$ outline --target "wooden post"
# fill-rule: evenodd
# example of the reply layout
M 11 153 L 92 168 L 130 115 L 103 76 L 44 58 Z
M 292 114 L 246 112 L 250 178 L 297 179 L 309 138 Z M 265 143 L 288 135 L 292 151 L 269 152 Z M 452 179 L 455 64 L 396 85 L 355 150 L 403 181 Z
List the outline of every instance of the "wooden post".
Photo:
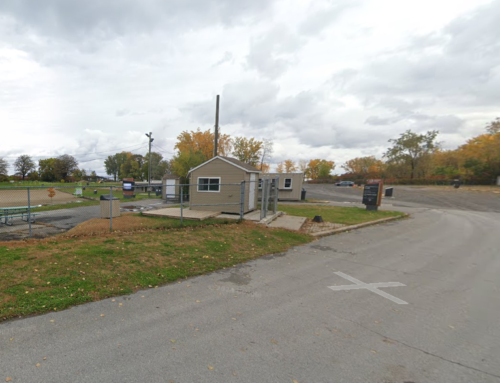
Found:
M 214 144 L 214 150 L 213 155 L 215 158 L 218 154 L 218 138 L 219 118 L 219 99 L 220 99 L 219 95 L 217 95 L 216 100 L 216 110 L 215 125 Z

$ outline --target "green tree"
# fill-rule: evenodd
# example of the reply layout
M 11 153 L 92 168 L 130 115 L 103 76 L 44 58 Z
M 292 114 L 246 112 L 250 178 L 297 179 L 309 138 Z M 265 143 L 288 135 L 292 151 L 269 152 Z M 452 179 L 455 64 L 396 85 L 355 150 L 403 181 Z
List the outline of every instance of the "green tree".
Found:
M 87 179 L 87 171 L 84 169 L 75 169 L 77 170 L 73 171 L 72 176 L 78 181 L 82 181 Z
M 436 142 L 438 131 L 430 131 L 424 134 L 417 134 L 408 129 L 407 131 L 401 134 L 399 138 L 395 139 L 390 139 L 389 142 L 393 144 L 384 155 L 388 160 L 388 165 L 395 165 L 401 167 L 401 164 L 408 169 L 410 178 L 413 179 L 415 175 L 418 168 L 423 176 L 428 170 L 425 165 L 429 163 L 429 155 L 436 151 L 439 147 L 439 143 Z
M 260 161 L 262 163 L 262 150 L 265 143 L 252 138 L 249 139 L 245 137 L 236 137 L 233 142 L 233 149 L 232 154 L 238 159 L 243 162 L 251 165 L 257 167 Z
M 18 157 L 14 163 L 14 169 L 16 170 L 17 174 L 21 175 L 23 180 L 24 180 L 26 175 L 31 171 L 36 169 L 35 164 L 32 159 L 29 155 L 22 155 Z
M 54 170 L 58 179 L 66 180 L 70 176 L 76 171 L 78 171 L 78 163 L 76 159 L 72 156 L 67 154 L 64 154 L 56 158 Z
M 169 168 L 169 163 L 165 160 L 161 154 L 156 152 L 151 152 L 151 170 L 152 174 L 151 179 L 155 179 L 158 180 L 162 178 L 166 173 Z M 145 161 L 142 167 L 142 171 L 145 179 L 149 179 L 148 175 L 149 173 L 149 154 L 144 155 Z
M 120 174 L 121 178 L 125 178 L 144 179 L 144 175 L 142 171 L 142 167 L 144 163 L 144 159 L 142 155 L 138 154 L 127 153 L 127 158 L 125 162 L 121 165 L 120 170 Z
M 113 175 L 115 181 L 122 178 L 121 173 L 121 166 L 126 162 L 128 157 L 132 155 L 132 153 L 123 151 L 123 152 L 114 154 L 107 157 L 104 162 L 105 166 L 106 174 Z
M 40 179 L 45 182 L 53 182 L 57 180 L 57 177 L 55 171 L 55 164 L 57 160 L 56 158 L 46 158 L 48 159 L 39 160 L 38 172 L 40 176 Z
M 1 157 L 0 158 L 0 175 L 5 176 L 9 175 L 8 174 L 8 162 Z
M 171 169 L 173 173 L 183 178 L 182 183 L 186 181 L 189 170 L 201 164 L 206 161 L 205 157 L 201 151 L 196 152 L 192 151 L 187 152 L 183 151 L 177 153 L 174 157 L 171 162 Z
M 27 178 L 29 181 L 39 181 L 40 179 L 40 177 L 37 171 L 30 171 L 32 172 L 28 173 Z

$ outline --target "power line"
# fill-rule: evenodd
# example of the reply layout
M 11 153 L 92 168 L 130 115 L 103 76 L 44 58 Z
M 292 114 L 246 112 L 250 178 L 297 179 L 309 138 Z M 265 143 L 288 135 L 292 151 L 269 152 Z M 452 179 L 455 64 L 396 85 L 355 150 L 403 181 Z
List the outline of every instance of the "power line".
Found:
M 166 150 L 161 147 L 157 146 L 159 145 L 153 144 L 153 147 L 156 148 L 160 149 L 159 151 L 167 154 L 171 154 L 169 155 L 173 154 L 173 152 Z
M 87 162 L 97 160 L 103 160 L 107 158 L 108 157 L 104 157 L 102 158 L 98 158 L 87 160 L 82 160 L 78 162 Z M 142 145 L 140 146 L 135 148 L 130 150 L 130 151 L 135 150 L 146 148 L 146 145 Z M 92 154 L 94 154 L 93 152 Z

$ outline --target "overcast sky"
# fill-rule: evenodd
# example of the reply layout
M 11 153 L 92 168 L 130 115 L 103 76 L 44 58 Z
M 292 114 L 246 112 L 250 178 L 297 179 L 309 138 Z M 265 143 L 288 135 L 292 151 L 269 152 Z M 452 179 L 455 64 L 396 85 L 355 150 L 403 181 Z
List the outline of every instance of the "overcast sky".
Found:
M 75 156 L 82 167 L 104 175 L 103 159 L 107 156 L 123 150 L 146 154 L 148 142 L 145 132 L 153 132 L 153 149 L 168 159 L 172 157 L 177 136 L 181 131 L 214 128 L 215 96 L 221 94 L 220 125 L 223 133 L 260 139 L 271 138 L 274 142 L 273 164 L 289 158 L 293 160 L 319 158 L 336 161 L 338 172 L 342 163 L 353 157 L 372 155 L 381 157 L 388 146 L 387 140 L 409 129 L 419 133 L 436 128 L 444 148 L 455 148 L 467 139 L 484 132 L 485 125 L 500 115 L 500 1 L 482 0 L 177 0 L 1 0 L 0 8 L 0 156 L 12 163 L 20 154 L 29 154 L 36 160 L 67 153 Z

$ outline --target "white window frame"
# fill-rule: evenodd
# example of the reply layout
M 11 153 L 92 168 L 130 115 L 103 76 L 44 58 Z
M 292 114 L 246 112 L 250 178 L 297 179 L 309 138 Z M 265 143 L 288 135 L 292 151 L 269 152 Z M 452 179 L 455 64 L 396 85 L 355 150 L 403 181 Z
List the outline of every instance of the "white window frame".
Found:
M 261 190 L 262 188 L 263 183 L 263 179 L 259 178 L 258 183 L 258 189 Z
M 197 180 L 197 192 L 206 193 L 204 192 L 215 193 L 220 193 L 221 185 L 221 177 L 198 177 Z M 200 180 L 202 179 L 208 179 L 208 188 L 210 189 L 210 180 L 214 180 L 214 179 L 218 180 L 218 190 L 204 190 L 200 190 Z
M 283 189 L 292 189 L 292 186 L 293 182 L 292 178 L 284 178 Z M 287 187 L 286 185 L 286 181 L 289 180 L 290 180 L 290 186 Z

